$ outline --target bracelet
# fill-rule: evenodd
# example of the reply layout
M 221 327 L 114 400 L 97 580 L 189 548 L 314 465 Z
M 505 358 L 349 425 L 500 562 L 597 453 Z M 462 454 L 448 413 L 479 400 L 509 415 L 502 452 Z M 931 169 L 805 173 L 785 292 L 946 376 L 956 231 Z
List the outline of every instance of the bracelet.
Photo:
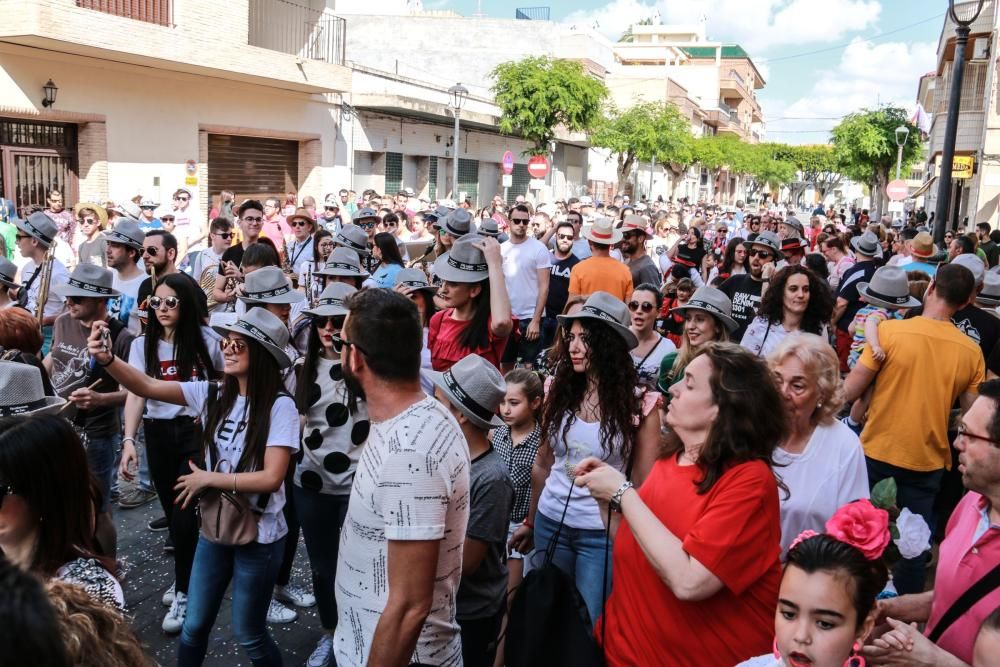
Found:
M 534 524 L 529 519 L 525 518 L 525 519 L 522 523 L 522 525 L 527 527 L 532 530 L 534 529 Z
M 634 488 L 633 484 L 630 480 L 625 480 L 612 497 L 609 504 L 610 505 L 610 509 L 616 512 L 621 512 L 621 502 L 624 495 L 628 490 Z
M 121 443 L 123 444 L 126 442 L 132 442 L 133 446 L 137 443 L 133 437 L 125 437 L 121 439 Z
M 98 360 L 98 365 L 103 368 L 105 368 L 109 366 L 114 362 L 116 358 L 114 354 L 112 353 L 111 352 L 111 357 L 109 361 L 106 363 L 100 363 Z
M 237 477 L 236 473 L 233 473 L 233 488 L 232 490 L 233 494 L 237 494 Z

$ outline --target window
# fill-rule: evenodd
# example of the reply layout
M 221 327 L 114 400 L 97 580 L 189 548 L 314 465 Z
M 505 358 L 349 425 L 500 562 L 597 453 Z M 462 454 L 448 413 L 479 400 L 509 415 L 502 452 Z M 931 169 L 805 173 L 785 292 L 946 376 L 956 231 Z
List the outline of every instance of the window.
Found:
M 386 152 L 385 157 L 385 179 L 384 194 L 392 196 L 401 191 L 403 186 L 403 158 L 402 153 Z
M 515 163 L 512 174 L 512 184 L 507 193 L 507 205 L 513 204 L 517 195 L 526 195 L 531 177 L 527 169 L 527 165 Z
M 76 6 L 101 12 L 112 15 L 165 26 L 171 25 L 171 0 L 76 0 Z
M 437 158 L 433 156 L 429 158 L 428 194 L 428 196 L 431 201 L 437 200 L 437 189 L 438 167 L 438 163 Z
M 478 178 L 479 162 L 476 160 L 462 159 L 460 157 L 458 168 L 458 187 L 455 195 L 456 203 L 460 203 L 461 193 L 464 192 L 466 197 L 470 199 L 474 205 L 478 205 Z

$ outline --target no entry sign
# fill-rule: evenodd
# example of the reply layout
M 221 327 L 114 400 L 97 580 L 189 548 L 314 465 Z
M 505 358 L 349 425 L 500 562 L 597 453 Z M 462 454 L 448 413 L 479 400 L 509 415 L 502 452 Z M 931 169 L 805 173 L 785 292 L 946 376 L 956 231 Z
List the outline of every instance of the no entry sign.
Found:
M 527 167 L 530 177 L 542 179 L 549 173 L 549 161 L 543 156 L 538 155 L 531 158 L 528 163 Z

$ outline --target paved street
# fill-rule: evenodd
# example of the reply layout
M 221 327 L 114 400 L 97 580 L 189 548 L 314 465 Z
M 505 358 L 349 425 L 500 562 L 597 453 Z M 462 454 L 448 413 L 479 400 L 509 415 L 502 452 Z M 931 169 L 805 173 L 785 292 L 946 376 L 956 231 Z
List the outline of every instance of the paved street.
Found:
M 155 500 L 142 507 L 128 510 L 115 509 L 120 556 L 127 574 L 124 584 L 128 614 L 133 618 L 133 625 L 148 653 L 164 666 L 173 665 L 176 660 L 176 638 L 168 636 L 161 631 L 161 622 L 167 610 L 161 603 L 161 596 L 173 580 L 173 564 L 171 556 L 163 552 L 162 548 L 167 532 L 150 532 L 145 525 L 149 520 L 160 515 L 160 506 Z M 271 626 L 271 631 L 283 653 L 286 666 L 303 665 L 319 637 L 319 618 L 314 608 L 299 610 L 299 618 L 292 624 Z M 230 597 L 227 593 L 211 638 L 208 655 L 204 664 L 208 667 L 232 667 L 251 664 L 233 637 L 230 624 Z M 305 547 L 300 543 L 293 573 L 293 582 L 311 587 Z

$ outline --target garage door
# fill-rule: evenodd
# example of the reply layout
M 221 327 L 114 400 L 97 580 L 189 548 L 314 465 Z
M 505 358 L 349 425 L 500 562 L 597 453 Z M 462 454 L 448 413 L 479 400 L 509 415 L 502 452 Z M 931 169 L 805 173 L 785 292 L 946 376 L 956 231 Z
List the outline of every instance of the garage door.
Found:
M 298 163 L 299 143 L 295 141 L 234 135 L 208 134 L 208 185 L 213 201 L 221 190 L 229 190 L 236 193 L 236 202 L 249 198 L 262 199 L 269 196 L 279 197 L 283 202 L 285 193 L 297 192 L 299 180 L 298 175 Z

